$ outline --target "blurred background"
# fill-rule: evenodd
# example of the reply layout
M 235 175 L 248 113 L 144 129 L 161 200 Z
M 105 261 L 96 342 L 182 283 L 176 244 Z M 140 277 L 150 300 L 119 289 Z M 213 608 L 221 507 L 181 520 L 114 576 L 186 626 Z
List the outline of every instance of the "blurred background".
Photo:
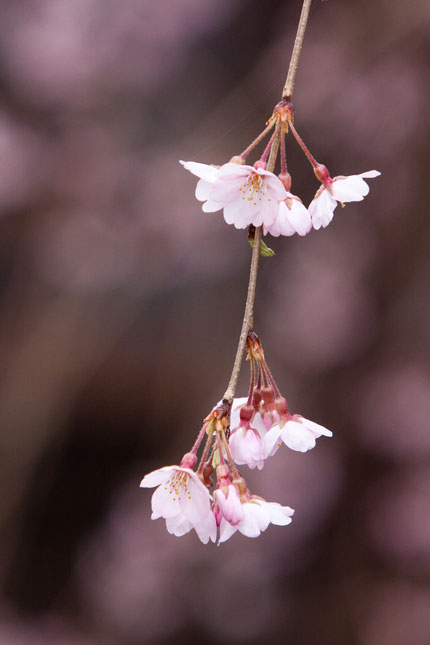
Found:
M 315 450 L 304 455 L 281 449 L 260 474 L 243 468 L 252 492 L 297 509 L 292 525 L 270 528 L 256 541 L 237 535 L 221 547 L 201 545 L 194 532 L 180 539 L 167 535 L 163 521 L 150 522 L 150 490 L 138 489 L 145 472 L 176 462 L 190 448 L 204 416 L 222 396 L 230 374 L 242 319 L 250 256 L 246 233 L 227 226 L 220 213 L 204 214 L 194 197 L 195 179 L 177 163 L 181 159 L 220 164 L 242 151 L 264 126 L 281 94 L 300 10 L 300 1 L 150 0 L 3 0 L 0 6 L 0 282 L 1 286 L 0 453 L 0 645 L 127 645 L 205 643 L 289 643 L 293 645 L 428 645 L 430 641 L 430 442 L 429 305 L 429 139 L 428 78 L 430 9 L 427 0 L 314 1 L 296 84 L 294 123 L 315 156 L 335 175 L 381 170 L 365 202 L 337 209 L 331 226 L 304 238 L 267 239 L 277 256 L 262 260 L 257 293 L 256 324 L 269 364 L 292 410 L 333 429 L 334 439 L 320 439 Z M 287 150 L 294 191 L 308 204 L 318 186 L 308 163 L 291 138 Z M 249 376 L 244 365 L 239 395 L 245 395 Z

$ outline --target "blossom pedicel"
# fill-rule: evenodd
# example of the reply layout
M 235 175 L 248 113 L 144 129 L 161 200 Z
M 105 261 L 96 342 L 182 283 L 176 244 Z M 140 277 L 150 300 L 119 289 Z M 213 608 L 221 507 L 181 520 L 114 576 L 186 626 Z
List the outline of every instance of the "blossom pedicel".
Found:
M 287 77 L 281 100 L 275 107 L 266 127 L 244 151 L 219 167 L 190 161 L 180 161 L 187 170 L 199 178 L 195 193 L 205 212 L 223 211 L 224 220 L 238 229 L 247 229 L 252 251 L 250 273 L 244 317 L 231 376 L 223 398 L 207 416 L 190 452 L 185 454 L 179 465 L 163 467 L 145 476 L 141 483 L 141 487 L 157 487 L 152 497 L 152 519 L 165 518 L 167 531 L 176 536 L 182 536 L 193 530 L 203 543 L 214 542 L 223 543 L 238 531 L 248 537 L 258 537 L 271 524 L 283 526 L 291 523 L 294 509 L 275 502 L 268 502 L 250 491 L 238 466 L 261 470 L 283 444 L 293 451 L 304 453 L 315 447 L 317 438 L 333 436 L 330 430 L 298 414 L 291 414 L 286 400 L 281 394 L 266 362 L 261 342 L 253 330 L 253 315 L 259 256 L 270 257 L 274 253 L 262 242 L 262 235 L 283 236 L 306 236 L 311 230 L 325 227 L 331 222 L 337 204 L 360 201 L 369 193 L 369 187 L 365 180 L 381 175 L 375 169 L 356 175 L 331 177 L 327 167 L 317 162 L 298 133 L 294 124 L 292 98 L 296 72 L 310 7 L 311 0 L 303 0 L 303 6 Z M 287 167 L 286 138 L 290 131 L 311 164 L 315 177 L 322 183 L 308 209 L 291 190 L 292 178 Z M 251 378 L 247 397 L 234 398 L 245 349 L 250 363 Z M 268 135 L 269 139 L 261 157 L 251 165 L 245 163 L 249 154 Z M 278 152 L 280 157 L 280 173 L 274 174 Z

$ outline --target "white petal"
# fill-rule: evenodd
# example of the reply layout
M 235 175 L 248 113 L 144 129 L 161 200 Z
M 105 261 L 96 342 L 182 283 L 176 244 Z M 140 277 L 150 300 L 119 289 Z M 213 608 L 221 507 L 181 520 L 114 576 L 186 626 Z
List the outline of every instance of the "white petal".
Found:
M 286 216 L 290 224 L 293 228 L 300 236 L 304 236 L 309 233 L 312 228 L 312 222 L 310 214 L 307 208 L 298 200 L 292 197 L 286 205 L 287 211 Z
M 170 486 L 161 485 L 153 492 L 151 503 L 153 513 L 152 514 L 152 519 L 156 519 L 160 517 L 168 518 L 169 517 L 174 517 L 182 514 L 181 508 L 179 504 L 178 496 L 173 496 L 170 492 Z
M 316 196 L 309 206 L 309 212 L 311 217 L 313 228 L 317 230 L 321 228 L 321 226 L 325 228 L 332 220 L 334 211 L 337 205 L 336 201 L 329 193 L 327 189 L 323 189 L 320 194 Z
M 208 510 L 210 507 L 210 497 L 207 489 L 199 480 L 198 484 L 190 479 L 189 481 L 187 490 L 180 490 L 180 497 L 179 502 L 181 510 L 191 523 L 195 524 L 201 521 L 207 514 Z
M 173 517 L 166 518 L 166 527 L 169 533 L 179 537 L 183 536 L 187 533 L 193 528 L 191 523 L 181 514 Z
M 209 197 L 212 201 L 219 202 L 223 204 L 243 198 L 243 193 L 241 192 L 241 188 L 243 181 L 240 177 L 239 179 L 233 178 L 235 179 L 219 179 L 211 185 L 211 188 L 209 193 Z
M 202 206 L 203 213 L 204 212 L 215 212 L 221 209 L 223 205 L 221 203 L 208 200 Z
M 258 515 L 257 513 L 253 512 L 253 509 L 248 507 L 253 506 L 247 502 L 244 506 L 244 517 L 241 523 L 237 527 L 240 532 L 244 535 L 251 538 L 259 536 L 261 532 Z
M 209 199 L 209 194 L 213 184 L 207 180 L 201 179 L 197 183 L 195 193 L 195 197 L 200 201 L 205 201 Z
M 281 235 L 286 236 L 292 236 L 296 232 L 294 228 L 290 223 L 287 216 L 287 207 L 284 200 L 279 205 L 276 216 L 271 226 L 264 226 L 264 232 L 265 234 L 269 233 L 273 236 L 277 237 Z
M 293 509 L 287 506 L 281 506 L 280 504 L 272 502 L 271 503 L 267 502 L 266 505 L 270 513 L 270 520 L 272 524 L 277 525 L 284 526 L 290 524 L 292 520 L 291 518 L 294 513 Z
M 166 482 L 170 477 L 174 473 L 176 466 L 165 466 L 150 473 L 145 476 L 140 483 L 140 487 L 151 487 L 158 486 Z
M 381 172 L 380 172 L 376 170 L 372 170 L 360 174 L 359 176 L 365 178 L 375 178 L 381 175 Z
M 267 175 L 265 178 L 267 189 L 271 196 L 274 200 L 281 201 L 287 199 L 288 193 L 280 180 L 274 174 L 264 171 L 264 173 L 260 172 L 257 174 L 263 174 Z
M 219 174 L 220 169 L 210 165 L 189 161 L 187 162 L 183 161 L 179 161 L 188 171 L 202 179 L 211 182 L 215 181 Z
M 336 200 L 343 202 L 362 201 L 369 191 L 369 187 L 361 177 L 355 175 L 343 178 L 334 178 L 332 185 L 333 195 Z
M 268 430 L 268 429 L 265 424 L 260 412 L 257 412 L 254 417 L 251 423 L 251 427 L 255 429 L 259 434 L 262 439 L 266 434 Z
M 242 183 L 244 178 L 256 172 L 253 167 L 245 164 L 237 164 L 228 162 L 228 163 L 222 165 L 219 170 L 219 178 L 225 180 L 240 180 Z
M 251 223 L 253 213 L 250 209 L 249 203 L 238 200 L 230 203 L 224 206 L 224 217 L 225 221 L 229 224 L 234 224 L 235 227 L 239 229 L 247 228 Z
M 215 542 L 216 538 L 217 529 L 215 517 L 211 509 L 206 517 L 206 518 L 199 523 L 194 526 L 194 528 L 199 538 L 204 544 L 208 543 L 209 539 L 213 542 Z
M 237 525 L 233 526 L 227 522 L 223 517 L 220 524 L 220 532 L 219 543 L 225 542 L 227 540 L 235 533 L 238 527 Z
M 303 424 L 307 427 L 318 437 L 322 435 L 329 437 L 332 437 L 333 435 L 332 431 L 329 430 L 323 426 L 307 419 L 299 415 L 295 415 L 301 420 Z
M 281 430 L 280 426 L 276 424 L 266 434 L 263 439 L 263 454 L 265 458 L 269 457 L 274 455 L 277 450 L 279 446 L 281 434 Z
M 304 424 L 289 420 L 282 429 L 281 436 L 283 441 L 290 449 L 301 452 L 305 452 L 315 447 L 315 435 L 309 430 L 308 430 Z

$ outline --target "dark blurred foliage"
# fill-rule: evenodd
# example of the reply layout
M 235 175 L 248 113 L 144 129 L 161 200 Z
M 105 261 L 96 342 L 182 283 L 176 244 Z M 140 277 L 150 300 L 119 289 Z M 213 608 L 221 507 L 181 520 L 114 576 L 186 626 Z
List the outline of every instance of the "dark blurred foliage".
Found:
M 430 509 L 430 389 L 428 332 L 429 150 L 428 70 L 430 9 L 427 0 L 314 1 L 296 86 L 296 125 L 316 157 L 336 175 L 379 169 L 383 177 L 373 180 L 365 202 L 337 209 L 332 225 L 303 239 L 270 239 L 277 256 L 262 261 L 257 296 L 256 326 L 277 381 L 291 408 L 335 431 L 307 455 L 281 450 L 260 473 L 249 472 L 252 491 L 297 509 L 290 528 L 271 527 L 258 541 L 237 535 L 221 547 L 201 545 L 194 533 L 180 539 L 168 535 L 162 521 L 150 521 L 150 492 L 137 487 L 145 472 L 177 461 L 191 445 L 204 417 L 226 388 L 240 327 L 250 253 L 245 233 L 226 226 L 220 214 L 204 214 L 194 198 L 195 180 L 178 165 L 179 158 L 220 164 L 241 151 L 262 128 L 281 93 L 300 9 L 300 2 L 240 0 L 153 2 L 146 0 L 3 0 L 0 6 L 0 285 L 1 535 L 2 539 L 0 645 L 117 645 L 204 643 L 289 643 L 293 645 L 429 645 Z M 318 186 L 310 168 L 292 140 L 287 149 L 294 190 L 308 202 Z M 246 393 L 246 365 L 239 394 Z

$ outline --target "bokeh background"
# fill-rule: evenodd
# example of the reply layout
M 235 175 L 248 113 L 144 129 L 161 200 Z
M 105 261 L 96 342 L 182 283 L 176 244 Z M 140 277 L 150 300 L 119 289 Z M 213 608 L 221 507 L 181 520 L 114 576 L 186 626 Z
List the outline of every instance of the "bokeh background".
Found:
M 427 0 L 314 1 L 295 91 L 296 125 L 315 156 L 336 175 L 380 169 L 365 202 L 337 209 L 332 225 L 305 238 L 270 239 L 277 256 L 262 261 L 257 294 L 256 326 L 273 372 L 292 409 L 334 430 L 334 439 L 320 439 L 315 450 L 304 455 L 281 449 L 261 473 L 245 472 L 253 492 L 297 509 L 291 527 L 271 527 L 256 541 L 237 535 L 221 547 L 201 545 L 194 533 L 180 539 L 167 535 L 163 521 L 150 522 L 150 491 L 137 487 L 147 471 L 178 461 L 193 442 L 202 420 L 224 391 L 230 373 L 242 318 L 250 253 L 245 233 L 226 226 L 220 214 L 204 214 L 194 198 L 195 179 L 179 166 L 178 158 L 221 164 L 242 150 L 261 129 L 281 94 L 300 9 L 299 0 L 172 0 L 2 0 L 0 7 L 0 277 L 1 292 L 0 456 L 0 645 L 127 645 L 205 643 L 289 643 L 293 645 L 428 645 L 430 641 L 430 431 L 428 206 L 430 9 Z M 308 203 L 318 185 L 307 162 L 292 139 L 287 149 L 294 190 Z M 244 367 L 240 395 L 246 392 L 248 374 Z

